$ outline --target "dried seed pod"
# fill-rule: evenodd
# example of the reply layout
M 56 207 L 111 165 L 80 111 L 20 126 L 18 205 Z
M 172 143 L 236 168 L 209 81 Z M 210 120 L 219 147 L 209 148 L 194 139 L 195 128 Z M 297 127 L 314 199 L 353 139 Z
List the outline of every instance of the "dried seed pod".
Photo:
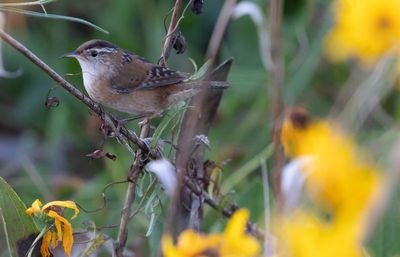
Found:
M 48 109 L 58 107 L 60 102 L 58 98 L 56 97 L 47 97 L 46 101 L 45 102 L 45 107 Z
M 111 160 L 115 161 L 117 157 L 115 157 L 117 156 L 108 152 L 106 152 L 102 150 L 96 150 L 93 152 L 85 155 L 88 157 L 94 158 L 96 159 L 100 159 L 106 157 Z
M 177 52 L 175 53 L 180 54 L 181 54 L 185 52 L 187 46 L 186 41 L 186 40 L 183 35 L 181 31 L 177 31 L 175 35 L 173 47 Z
M 45 107 L 48 109 L 58 107 L 60 102 L 58 98 L 53 96 L 50 96 L 51 92 L 56 88 L 54 86 L 52 89 L 51 87 L 48 91 L 45 103 Z
M 191 9 L 194 14 L 197 15 L 201 14 L 202 13 L 203 3 L 204 5 L 204 0 L 196 0 L 192 1 Z

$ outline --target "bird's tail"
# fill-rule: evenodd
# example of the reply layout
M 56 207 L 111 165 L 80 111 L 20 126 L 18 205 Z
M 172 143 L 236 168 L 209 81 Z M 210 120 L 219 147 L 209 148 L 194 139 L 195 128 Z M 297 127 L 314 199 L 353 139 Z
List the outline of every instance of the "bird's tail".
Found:
M 229 82 L 225 81 L 206 81 L 204 82 L 209 83 L 208 86 L 208 88 L 213 89 L 224 89 L 229 88 L 230 84 Z
M 229 88 L 230 84 L 229 82 L 225 81 L 207 81 L 197 80 L 199 81 L 194 81 L 188 82 L 185 84 L 189 87 L 191 87 L 197 89 L 213 89 L 221 90 Z

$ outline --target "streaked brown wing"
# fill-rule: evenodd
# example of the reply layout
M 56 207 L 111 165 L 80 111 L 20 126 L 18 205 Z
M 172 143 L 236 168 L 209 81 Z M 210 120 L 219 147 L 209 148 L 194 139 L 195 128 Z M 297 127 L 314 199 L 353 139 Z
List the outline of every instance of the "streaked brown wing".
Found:
M 170 69 L 157 65 L 153 64 L 138 56 L 128 52 L 124 52 L 121 56 L 122 64 L 119 75 L 110 79 L 110 87 L 113 92 L 121 94 L 127 94 L 137 90 L 142 90 L 155 88 L 178 83 L 187 78 L 186 75 Z

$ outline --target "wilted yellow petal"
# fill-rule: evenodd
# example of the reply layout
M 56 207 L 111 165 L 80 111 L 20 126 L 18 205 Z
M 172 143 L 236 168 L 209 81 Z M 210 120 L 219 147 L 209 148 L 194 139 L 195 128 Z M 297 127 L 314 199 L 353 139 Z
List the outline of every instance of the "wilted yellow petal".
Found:
M 73 219 L 78 215 L 79 211 L 79 210 L 76 205 L 75 202 L 71 201 L 53 201 L 44 205 L 42 209 L 43 211 L 52 206 L 57 206 L 67 208 L 74 210 L 74 215 L 70 218 Z
M 64 221 L 64 231 L 63 246 L 64 250 L 68 257 L 70 257 L 74 240 L 73 237 L 72 229 L 71 224 L 67 221 L 65 219 L 66 223 Z
M 36 217 L 37 216 L 42 212 L 41 209 L 42 204 L 39 199 L 36 199 L 32 204 L 30 208 L 27 208 L 25 212 L 27 212 L 25 213 L 31 216 L 33 213 Z
M 65 220 L 66 221 L 64 218 L 54 211 L 51 210 L 46 214 L 50 217 L 54 219 L 55 226 L 56 228 L 57 236 L 57 240 L 61 241 L 62 239 L 62 231 L 61 220 Z
M 40 251 L 42 255 L 42 257 L 49 257 L 50 255 L 49 247 L 51 242 L 52 234 L 52 232 L 51 231 L 47 231 L 44 235 L 42 239 L 42 243 L 41 246 Z
M 73 241 L 72 227 L 68 220 L 63 217 L 54 211 L 50 210 L 47 214 L 49 217 L 53 218 L 55 223 L 57 235 L 57 241 L 62 241 L 64 250 L 67 255 L 69 257 L 72 249 Z
M 54 232 L 52 232 L 51 235 L 51 245 L 53 249 L 56 248 L 57 244 L 58 244 L 57 237 L 56 233 Z

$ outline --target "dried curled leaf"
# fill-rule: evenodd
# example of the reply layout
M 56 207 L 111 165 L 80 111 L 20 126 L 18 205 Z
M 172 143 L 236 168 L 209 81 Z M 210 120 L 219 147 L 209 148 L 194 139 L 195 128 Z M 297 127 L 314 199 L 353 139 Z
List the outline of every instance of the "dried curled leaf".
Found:
M 117 157 L 117 156 L 108 152 L 103 151 L 98 149 L 91 153 L 85 155 L 88 157 L 94 158 L 96 159 L 100 159 L 105 157 L 111 160 L 115 161 Z

